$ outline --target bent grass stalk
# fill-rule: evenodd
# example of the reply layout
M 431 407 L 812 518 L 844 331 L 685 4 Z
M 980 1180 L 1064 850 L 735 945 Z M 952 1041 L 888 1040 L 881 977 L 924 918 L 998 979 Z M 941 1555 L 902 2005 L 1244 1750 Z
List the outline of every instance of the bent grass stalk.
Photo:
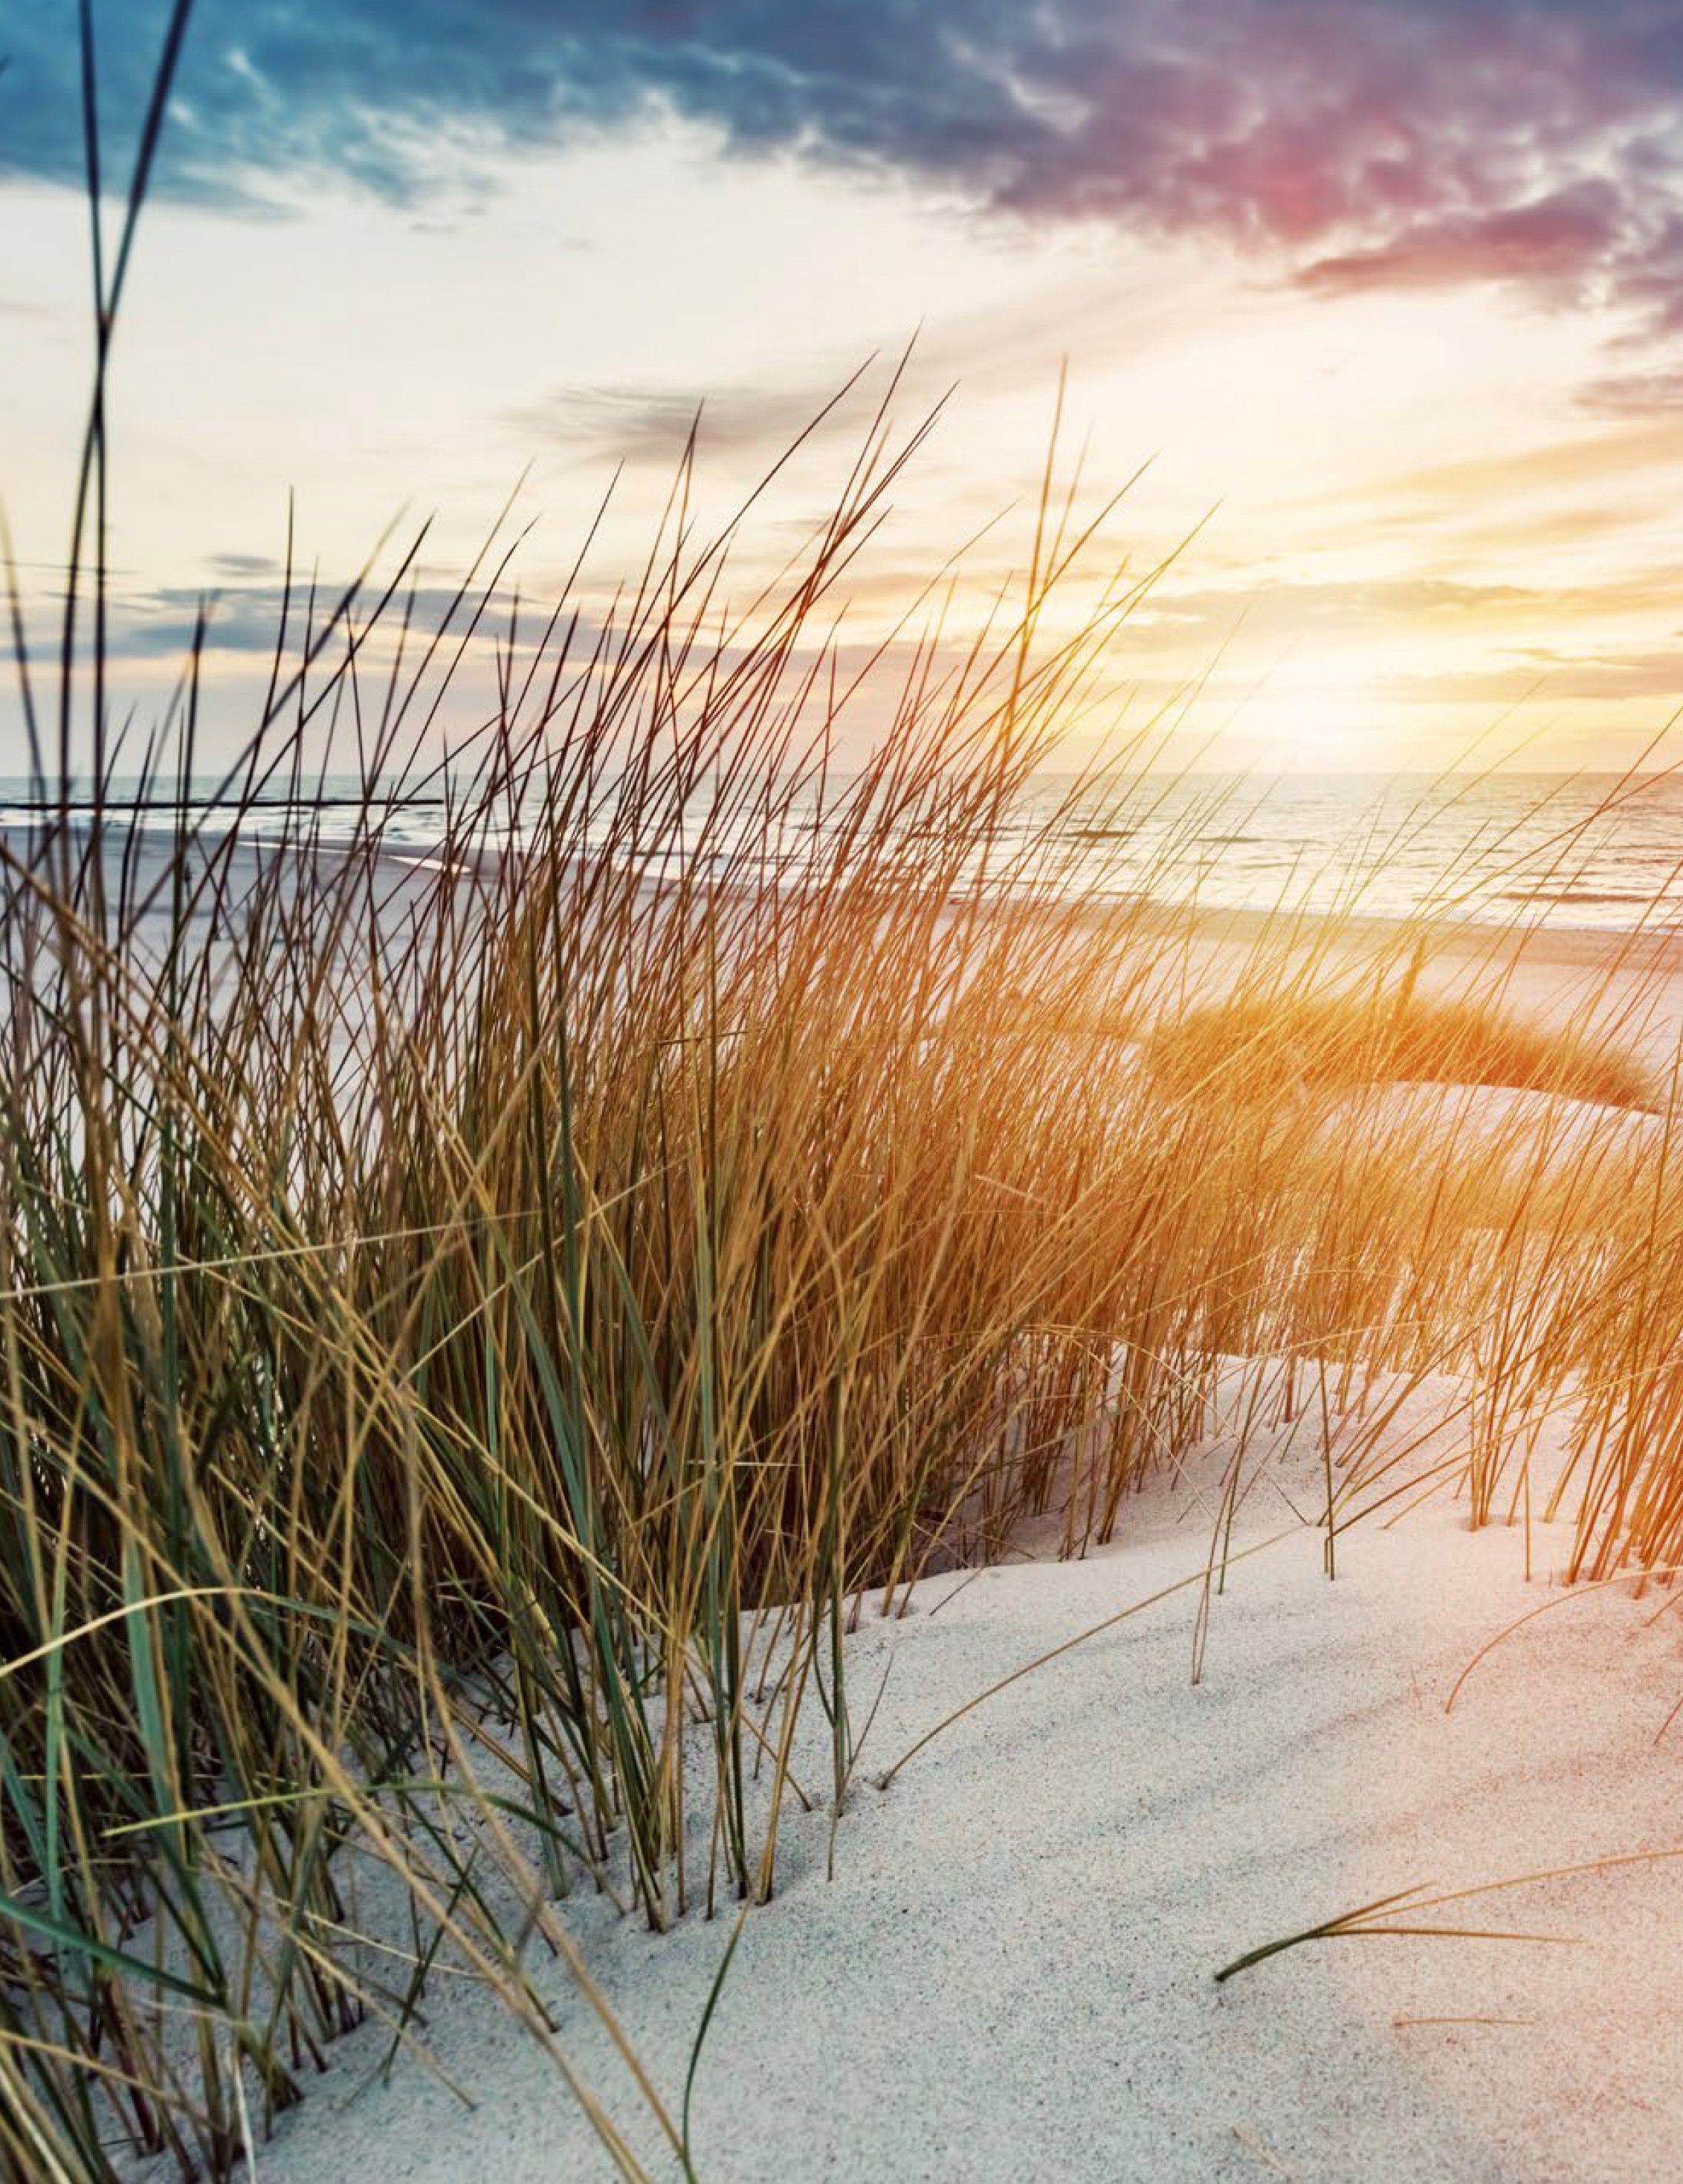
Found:
M 1468 1927 L 1393 1924 L 1393 1918 L 1412 1917 L 1439 1903 L 1458 1899 L 1452 1897 L 1430 1897 L 1424 1891 L 1434 1884 L 1422 1884 L 1384 1897 L 1321 1923 L 1253 1948 L 1218 1970 L 1212 1976 L 1218 1985 L 1273 1957 L 1316 1941 L 1388 1937 L 1478 1940 L 1568 1945 L 1571 1937 Z
M 1218 1984 L 1273 1957 L 1317 1940 L 1400 1936 L 1520 1942 L 1558 1946 L 1578 1946 L 1578 1937 L 1488 1929 L 1392 1925 L 1390 1918 L 1413 1918 L 1420 1913 L 1514 1889 L 1683 1858 L 1683 1847 L 1667 1846 L 1638 1852 L 1613 1853 L 1602 1858 L 1501 1878 L 1436 1894 L 1429 1893 L 1436 1883 L 1419 1884 L 1356 1908 L 1329 1920 L 1246 1952 L 1212 1975 Z

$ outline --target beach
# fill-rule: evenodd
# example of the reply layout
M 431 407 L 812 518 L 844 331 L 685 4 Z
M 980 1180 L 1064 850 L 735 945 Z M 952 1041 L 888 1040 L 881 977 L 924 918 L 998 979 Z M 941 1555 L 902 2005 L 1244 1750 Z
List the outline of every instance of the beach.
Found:
M 148 2061 L 220 2164 L 263 2181 L 642 2178 L 778 2184 L 876 2168 L 919 2179 L 1591 2179 L 1657 2171 L 1683 2125 L 1683 2013 L 1655 1976 L 1652 1943 L 1683 1911 L 1671 1711 L 1683 1694 L 1669 1586 L 1673 1138 L 1683 946 L 1669 931 L 964 894 L 962 838 L 922 889 L 907 883 L 901 827 L 780 892 L 578 847 L 433 859 L 387 847 L 132 838 L 120 950 L 96 954 L 133 1082 L 159 1081 L 206 1193 L 196 1256 L 151 1274 L 152 1231 L 120 1230 L 161 1316 L 187 1294 L 210 1366 L 182 1396 L 154 1386 L 151 1321 L 127 1306 L 139 1407 L 193 1416 L 185 1480 L 167 1433 L 136 1435 L 125 1525 L 150 1538 L 151 1591 L 117 1580 L 160 1629 L 199 1574 L 205 1671 L 250 1678 L 199 1700 L 238 1758 L 219 1775 L 197 1747 L 117 1841 L 198 1830 L 176 1911 L 108 1928 Z M 174 1223 L 176 1146 L 86 1107 Z M 16 1029 L 73 1058 L 74 1011 L 33 1015 L 15 985 Z M 129 2148 L 120 2176 L 163 2184 L 181 2157 Z M 223 1959 L 241 1966 L 242 2008 L 194 1984 Z M 49 996 L 63 959 L 46 944 L 27 961 Z
M 1654 1 L 914 8 L 84 0 L 20 14 L 0 53 L 7 686 L 0 749 L 0 2184 L 1643 2184 L 1675 2173 L 1683 2136 L 1683 798 L 1675 467 L 1683 473 L 1683 35 Z
M 609 2013 L 676 2125 L 699 2029 L 713 2003 L 688 2107 L 693 2173 L 748 2184 L 881 2171 L 937 2184 L 977 2177 L 1452 2180 L 1478 2184 L 1659 2174 L 1683 2126 L 1683 2009 L 1654 1960 L 1654 1938 L 1683 1914 L 1675 1708 L 1683 1680 L 1666 1584 L 1564 1585 L 1575 1528 L 1542 1514 L 1569 1440 L 1569 1411 L 1529 1433 L 1490 1522 L 1473 1529 L 1467 1490 L 1476 1379 L 1371 1378 L 1341 1401 L 1312 1368 L 1255 1357 L 1221 1368 L 1201 1440 L 1124 1501 L 1112 1541 L 1064 1560 L 1069 1476 L 992 1563 L 941 1570 L 892 1600 L 860 1594 L 844 1650 L 855 1752 L 838 1815 L 822 1713 L 805 1709 L 789 1758 L 812 1809 L 785 1801 L 773 1898 L 738 1917 L 729 1898 L 656 1935 L 581 1883 L 556 1907 Z M 441 1976 L 398 2049 L 377 2020 L 338 2042 L 253 2164 L 264 2184 L 365 2176 L 431 2184 L 482 2172 L 526 2184 L 621 2174 L 542 2044 L 471 1980 Z M 1669 938 L 1467 926 L 1435 931 L 1419 982 L 1443 998 L 1496 992 L 1521 1019 L 1558 1029 L 1601 1025 L 1663 1072 L 1683 1025 L 1683 962 Z M 1661 1117 L 1500 1084 L 1372 1084 L 1325 1097 L 1328 1135 L 1394 1132 L 1456 1162 L 1651 1163 Z M 1143 922 L 1179 1006 L 1218 1005 L 1266 962 L 1349 991 L 1410 955 L 1413 929 L 1380 920 L 1297 923 L 1168 910 Z M 652 2178 L 687 2173 L 567 1968 L 535 1936 L 522 1965 L 569 2060 Z M 1403 1892 L 1460 1897 L 1439 1911 L 1381 1914 L 1375 1932 L 1304 1943 L 1217 1982 L 1245 1953 Z M 406 1914 L 376 1872 L 354 1923 L 391 1941 Z M 1072 1068 L 1140 1067 L 1120 1033 L 1071 1047 Z M 1342 1523 L 1329 1577 L 1324 1516 L 1329 1464 L 1362 1521 Z M 759 1677 L 766 1733 L 777 1735 L 775 1634 Z M 1437 1485 L 1386 1507 L 1394 1474 Z M 691 1858 L 706 1864 L 708 1827 L 692 1823 Z M 704 1766 L 710 1731 L 698 1721 L 686 1738 Z M 1394 1934 L 1414 1923 L 1480 1933 Z
M 1217 1984 L 1214 1973 L 1246 1951 L 1411 1887 L 1436 1895 L 1634 1853 L 1681 1850 L 1673 1711 L 1682 1687 L 1669 1592 L 1560 1589 L 1568 1526 L 1496 1524 L 1474 1534 L 1452 1488 L 1403 1520 L 1343 1534 L 1329 1582 L 1319 1534 L 1290 1515 L 1316 1496 L 1323 1424 L 1313 1410 L 1253 1440 L 1254 1485 L 1232 1535 L 1230 1567 L 1193 1682 L 1195 1625 L 1228 1443 L 1217 1435 L 1176 1482 L 1131 1504 L 1117 1544 L 1071 1563 L 1034 1559 L 927 1580 L 890 1621 L 865 1602 L 847 1660 L 865 1737 L 845 1811 L 790 1814 L 775 1900 L 749 1913 L 697 2069 L 690 2125 L 697 2175 L 759 2184 L 881 2171 L 938 2184 L 978 2177 L 1452 2180 L 1478 2184 L 1665 2174 L 1683 2118 L 1683 2010 L 1655 1944 L 1683 1914 L 1683 1857 L 1481 1893 L 1409 1921 L 1544 1939 L 1360 1936 L 1306 1944 Z M 440 1982 L 418 2044 L 383 2081 L 379 2028 L 348 2036 L 254 2165 L 265 2184 L 355 2176 L 429 2184 L 477 2174 L 532 2184 L 616 2173 L 546 2057 L 488 1995 Z M 586 1897 L 565 1908 L 618 2024 L 677 2115 L 694 2041 L 733 1927 L 732 1907 L 655 1936 Z M 575 2061 L 623 2122 L 639 2103 L 567 1974 L 533 1942 L 527 1966 Z M 1160 1592 L 1168 1596 L 1023 1677 L 938 1736 L 881 1791 L 879 1775 L 947 1713 L 1082 1630 Z M 1457 1400 L 1437 1385 L 1418 1390 L 1390 1429 L 1400 1446 Z M 629 2132 L 653 2176 L 683 2174 L 648 2122 Z M 822 1777 L 822 1737 L 804 1724 L 794 1769 Z M 1481 1649 L 1541 1607 L 1472 1671 Z

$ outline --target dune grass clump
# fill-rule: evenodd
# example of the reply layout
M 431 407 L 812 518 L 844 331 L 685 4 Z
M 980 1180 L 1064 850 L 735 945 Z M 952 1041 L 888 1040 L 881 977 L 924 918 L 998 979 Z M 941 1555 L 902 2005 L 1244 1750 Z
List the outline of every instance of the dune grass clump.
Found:
M 1545 1405 L 1581 1359 L 1585 1270 L 1642 1236 L 1552 1217 L 1547 1192 L 1510 1191 L 1502 1238 L 1463 1162 L 1393 1138 L 1380 1117 L 1335 1144 L 1288 1097 L 1291 1081 L 1351 1082 L 1351 1026 L 1286 928 L 1262 930 L 1237 978 L 1289 1028 L 1294 1070 L 1167 1073 L 1196 922 L 1067 895 L 1071 814 L 1140 794 L 1123 762 L 1021 822 L 1062 722 L 1089 702 L 1120 616 L 1113 586 L 1049 641 L 1045 604 L 1079 566 L 1051 510 L 1015 610 L 956 660 L 887 655 L 843 702 L 826 610 L 902 460 L 883 422 L 805 561 L 737 615 L 722 606 L 733 536 L 667 535 L 642 582 L 594 624 L 565 599 L 536 627 L 485 574 L 424 640 L 398 577 L 279 634 L 274 689 L 251 745 L 212 798 L 194 794 L 193 696 L 145 749 L 138 795 L 42 774 L 35 823 L 4 844 L 4 1033 L 14 1062 L 0 1097 L 0 2126 L 16 2173 L 107 2179 L 116 2148 L 170 2157 L 181 2176 L 227 2176 L 353 2025 L 413 2041 L 440 1970 L 488 1982 L 572 2081 L 624 2174 L 640 2173 L 624 2119 L 596 2108 L 532 1987 L 529 1950 L 554 1951 L 590 1990 L 566 1899 L 599 1891 L 655 1928 L 774 1892 L 783 1815 L 817 1798 L 841 1813 L 855 1770 L 845 1635 L 867 1593 L 889 1612 L 926 1569 L 1005 1550 L 1023 1517 L 1056 1508 L 1067 1551 L 1117 1533 L 1130 1497 L 1210 1433 L 1226 1357 L 1279 1356 L 1357 1389 L 1370 1368 L 1466 1366 L 1507 1326 L 1513 1383 Z M 464 660 L 453 624 L 489 644 L 495 710 L 440 763 L 429 738 Z M 1553 1253 L 1541 1362 L 1502 1273 Z M 830 755 L 865 697 L 894 726 L 859 768 Z M 440 840 L 421 856 L 392 837 L 393 812 L 437 798 Z M 792 1769 L 796 1732 L 822 1720 L 828 1779 Z M 649 2126 L 690 2157 L 659 2088 L 643 2085 Z M 1157 1008 L 1146 1067 L 1117 1036 Z M 1187 1050 L 1207 1056 L 1219 1013 L 1191 1009 Z M 1328 1477 L 1329 1530 L 1359 1485 Z
M 1145 1046 L 1147 1062 L 1165 1090 L 1186 1097 L 1227 1083 L 1243 1085 L 1252 1096 L 1268 1098 L 1290 1087 L 1335 1092 L 1374 1084 L 1450 1084 L 1534 1090 L 1621 1108 L 1651 1109 L 1658 1098 L 1652 1074 L 1627 1046 L 1600 1032 L 1530 1022 L 1501 1000 L 1432 996 L 1418 991 L 1418 956 L 1397 978 L 1378 978 L 1361 989 L 1321 990 L 1313 985 L 1275 994 L 1241 992 L 1175 1014 L 1151 1027 Z
M 818 621 L 897 471 L 883 427 L 802 564 L 739 614 L 723 605 L 728 538 L 670 537 L 638 588 L 594 624 L 565 599 L 533 634 L 486 577 L 423 638 L 398 576 L 316 617 L 283 614 L 272 693 L 250 748 L 209 798 L 195 769 L 196 672 L 121 794 L 109 752 L 86 783 L 40 767 L 36 821 L 5 843 L 4 1030 L 14 1063 L 0 1100 L 0 2056 L 9 2154 L 21 2173 L 104 2177 L 122 2144 L 220 2178 L 301 2093 L 335 2036 L 371 2017 L 410 2039 L 437 1966 L 488 1981 L 567 2070 L 523 1961 L 536 1941 L 583 1969 L 557 1904 L 585 1886 L 655 1925 L 772 1892 L 796 1723 L 824 1710 L 838 1808 L 853 1767 L 844 1634 L 866 1586 L 890 1605 L 931 1562 L 999 1539 L 1047 1487 L 1067 1436 L 1104 1412 L 1118 1342 L 1128 1349 L 1129 1409 L 1092 1487 L 1106 1528 L 1140 1472 L 1201 1424 L 1183 1362 L 1202 1293 L 1152 1240 L 1174 1212 L 1172 1147 L 1115 1137 L 1108 1088 L 1069 1064 L 1065 1011 L 1116 1006 L 1126 926 L 1085 924 L 1057 895 L 1063 811 L 1027 837 L 1003 823 L 1093 676 L 1118 617 L 1110 586 L 1072 638 L 1037 640 L 1045 599 L 1073 557 L 1049 519 L 1018 608 L 957 662 L 882 667 L 868 691 L 894 725 L 870 764 L 844 776 L 828 757 L 848 700 Z M 471 629 L 496 614 L 494 715 L 439 763 L 428 740 Z M 419 861 L 387 838 L 392 811 L 441 798 L 441 841 Z M 617 2124 L 598 2114 L 605 2143 L 636 2174 Z

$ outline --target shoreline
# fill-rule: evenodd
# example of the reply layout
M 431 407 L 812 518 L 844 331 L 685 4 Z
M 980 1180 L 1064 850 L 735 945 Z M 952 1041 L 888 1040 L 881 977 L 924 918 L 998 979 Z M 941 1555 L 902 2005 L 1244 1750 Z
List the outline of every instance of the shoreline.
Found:
M 1049 919 L 1072 918 L 1099 925 L 1112 921 L 1151 934 L 1236 944 L 1283 939 L 1308 947 L 1331 933 L 1349 946 L 1379 949 L 1407 935 L 1424 938 L 1435 951 L 1467 958 L 1511 954 L 1533 963 L 1579 968 L 1609 964 L 1667 972 L 1683 969 L 1683 904 L 1666 923 L 1648 914 L 1622 924 L 1577 922 L 1549 915 L 1549 898 L 1535 895 L 1500 916 L 1476 916 L 1425 901 L 1415 908 L 1363 909 L 1358 886 L 1351 906 L 1253 901 L 1223 905 L 1186 896 L 1071 889 L 1060 894 L 1038 882 L 1019 892 L 1009 886 L 947 898 L 954 913 L 1043 907 Z M 314 861 L 348 862 L 366 858 L 404 874 L 495 876 L 504 862 L 525 854 L 517 844 L 470 844 L 465 854 L 446 861 L 437 844 L 401 842 L 382 834 L 359 842 L 323 837 L 306 851 Z M 650 860 L 668 867 L 655 878 L 639 876 L 639 889 L 653 894 L 681 891 L 738 898 L 785 885 L 793 892 L 800 881 L 775 870 L 700 875 L 671 871 L 683 854 L 675 844 Z M 137 836 L 160 865 L 167 863 L 171 836 L 165 827 L 137 827 L 120 806 L 104 825 L 114 846 Z M 260 822 L 241 827 L 240 849 L 269 855 L 287 848 L 307 854 L 298 843 L 265 830 Z M 284 815 L 290 825 L 309 809 L 277 803 L 255 810 Z M 28 842 L 27 832 L 0 823 L 0 842 Z M 83 836 L 92 830 L 85 818 L 74 814 L 70 832 Z M 226 842 L 226 831 L 201 838 L 212 851 Z M 332 798 L 326 808 L 356 809 L 356 799 Z M 399 800 L 386 808 L 394 815 L 406 807 Z

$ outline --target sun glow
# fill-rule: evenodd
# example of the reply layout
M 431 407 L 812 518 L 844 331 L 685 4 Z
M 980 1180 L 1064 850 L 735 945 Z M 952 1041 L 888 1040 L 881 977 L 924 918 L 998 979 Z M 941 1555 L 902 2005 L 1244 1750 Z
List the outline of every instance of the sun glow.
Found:
M 1264 766 L 1285 770 L 1389 772 L 1407 764 L 1411 752 L 1411 722 L 1393 693 L 1390 664 L 1368 647 L 1311 647 L 1306 644 L 1280 656 L 1239 699 L 1227 723 L 1227 732 Z

